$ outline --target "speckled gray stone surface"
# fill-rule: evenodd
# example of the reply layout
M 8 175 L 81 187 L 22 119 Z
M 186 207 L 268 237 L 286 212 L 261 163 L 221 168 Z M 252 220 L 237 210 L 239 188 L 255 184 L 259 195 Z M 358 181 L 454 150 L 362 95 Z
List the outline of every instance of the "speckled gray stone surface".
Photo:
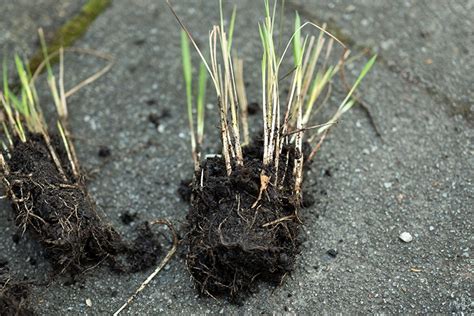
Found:
M 472 313 L 473 172 L 472 123 L 472 50 L 472 1 L 461 1 L 448 7 L 444 2 L 394 1 L 294 1 L 289 2 L 285 15 L 287 31 L 293 16 L 291 5 L 303 6 L 302 17 L 332 21 L 348 35 L 356 46 L 369 46 L 381 55 L 380 60 L 360 88 L 384 137 L 377 137 L 364 112 L 355 107 L 333 131 L 306 177 L 306 186 L 316 199 L 315 205 L 303 212 L 305 242 L 294 273 L 280 288 L 273 289 L 263 285 L 240 306 L 197 296 L 182 258 L 176 257 L 124 313 L 132 315 L 175 314 L 268 314 L 289 312 L 301 314 L 330 313 Z M 127 237 L 133 236 L 133 226 L 123 226 L 118 216 L 126 211 L 138 212 L 141 220 L 167 218 L 179 228 L 184 222 L 188 207 L 176 194 L 179 181 L 190 176 L 192 171 L 181 74 L 178 26 L 163 1 L 143 0 L 115 0 L 110 8 L 97 19 L 84 38 L 74 45 L 111 53 L 117 62 L 107 75 L 69 99 L 72 127 L 83 168 L 98 171 L 88 187 L 108 220 Z M 56 279 L 47 286 L 33 287 L 29 304 L 39 315 L 109 315 L 120 306 L 149 272 L 127 275 L 112 274 L 104 267 L 91 272 L 75 284 L 66 286 L 64 279 Z M 11 239 L 14 229 L 10 207 L 2 201 L 0 223 L 0 256 L 8 258 L 11 271 L 19 278 L 47 279 L 50 268 L 36 245 L 24 237 L 17 245 Z M 2 29 L 16 35 L 0 38 L 1 45 L 31 53 L 37 26 L 55 19 L 56 1 L 41 1 L 52 10 L 39 10 L 31 3 L 23 0 L 18 7 L 10 4 L 11 12 L 0 11 Z M 236 46 L 245 54 L 249 99 L 259 101 L 259 41 L 256 21 L 262 17 L 262 4 L 258 1 L 240 1 L 235 37 Z M 175 8 L 189 26 L 198 41 L 205 42 L 208 29 L 219 18 L 215 1 L 189 1 L 176 1 Z M 93 58 L 68 55 L 66 59 L 66 85 L 71 86 L 103 65 Z M 217 123 L 211 106 L 207 113 L 208 149 L 216 151 Z M 170 114 L 157 129 L 147 118 L 150 113 L 160 113 L 167 109 Z M 113 151 L 110 161 L 104 163 L 96 154 L 101 145 L 106 145 Z M 463 116 L 450 109 L 458 103 L 467 106 Z M 405 231 L 414 238 L 409 244 L 398 238 Z M 11 28 L 19 19 L 26 19 L 24 28 Z M 326 253 L 328 249 L 337 249 L 336 259 Z M 260 122 L 258 116 L 252 118 L 256 127 Z M 361 61 L 354 65 L 354 71 L 362 65 Z M 332 101 L 336 103 L 340 96 L 336 93 Z M 85 305 L 90 298 L 92 307 Z

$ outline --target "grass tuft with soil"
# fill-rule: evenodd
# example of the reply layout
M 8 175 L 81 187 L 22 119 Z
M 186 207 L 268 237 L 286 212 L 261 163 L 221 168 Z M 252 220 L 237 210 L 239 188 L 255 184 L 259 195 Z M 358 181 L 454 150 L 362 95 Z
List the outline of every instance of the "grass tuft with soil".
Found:
M 252 207 L 260 194 L 260 176 L 263 166 L 261 158 L 262 154 L 262 142 L 244 147 L 244 165 L 239 167 L 228 177 L 223 158 L 209 158 L 204 161 L 193 185 L 191 205 L 187 218 L 189 225 L 189 233 L 186 240 L 188 248 L 187 261 L 188 267 L 199 287 L 201 292 L 214 296 L 223 295 L 236 299 L 252 290 L 259 279 L 278 285 L 283 277 L 292 271 L 300 245 L 298 236 L 300 223 L 297 213 L 299 207 L 296 196 L 291 188 L 295 181 L 292 172 L 292 163 L 290 162 L 286 170 L 279 169 L 279 177 L 285 179 L 281 186 L 268 188 L 265 193 L 265 197 L 257 207 Z M 282 151 L 281 164 L 285 163 L 285 159 L 293 160 L 295 152 L 293 147 L 287 147 Z M 273 168 L 269 167 L 266 172 L 273 177 Z
M 253 111 L 247 100 L 243 60 L 232 47 L 236 8 L 232 12 L 229 24 L 224 22 L 222 1 L 219 1 L 220 23 L 213 26 L 209 33 L 209 58 L 200 49 L 189 30 L 168 2 L 170 8 L 182 29 L 181 36 L 182 60 L 194 171 L 191 187 L 182 182 L 178 193 L 185 199 L 190 198 L 191 205 L 187 216 L 188 232 L 185 237 L 187 248 L 187 265 L 200 293 L 214 297 L 225 296 L 237 303 L 254 289 L 259 280 L 279 285 L 292 270 L 300 248 L 299 231 L 302 223 L 298 215 L 301 208 L 311 203 L 311 196 L 306 202 L 303 193 L 304 171 L 318 151 L 331 129 L 354 104 L 354 91 L 375 62 L 375 56 L 368 61 L 353 84 L 345 83 L 344 66 L 350 52 L 344 44 L 323 27 L 310 22 L 302 23 L 297 12 L 295 18 L 294 32 L 290 39 L 278 49 L 276 44 L 275 21 L 277 6 L 271 7 L 269 1 L 264 0 L 265 18 L 257 24 L 263 50 L 261 63 L 262 111 L 263 130 L 257 141 L 252 142 L 249 133 L 248 115 Z M 220 124 L 221 154 L 202 157 L 206 84 L 209 76 L 215 90 Z M 348 92 L 329 120 L 315 125 L 314 117 L 328 102 L 332 89 L 332 79 L 338 72 L 341 76 Z M 194 99 L 190 47 L 192 43 L 200 58 L 195 104 Z M 301 35 L 304 27 L 319 30 L 319 36 Z M 293 63 L 289 68 L 284 63 L 292 45 Z M 339 58 L 330 58 L 337 45 L 340 51 Z M 282 85 L 288 85 L 287 93 L 283 90 Z

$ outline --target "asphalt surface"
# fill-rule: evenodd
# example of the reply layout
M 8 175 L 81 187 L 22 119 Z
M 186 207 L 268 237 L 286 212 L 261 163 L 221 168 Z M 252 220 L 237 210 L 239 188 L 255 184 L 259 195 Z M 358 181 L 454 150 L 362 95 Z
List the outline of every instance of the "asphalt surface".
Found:
M 124 313 L 132 315 L 173 314 L 195 314 L 352 313 L 469 314 L 474 311 L 472 254 L 473 234 L 473 109 L 474 105 L 472 69 L 474 2 L 396 1 L 293 1 L 287 1 L 284 35 L 289 33 L 294 9 L 298 8 L 303 18 L 328 23 L 356 49 L 368 48 L 379 54 L 379 61 L 360 87 L 360 91 L 383 137 L 377 135 L 365 111 L 355 107 L 333 130 L 306 178 L 306 188 L 316 199 L 315 205 L 303 211 L 305 242 L 294 273 L 277 290 L 262 284 L 259 292 L 251 295 L 241 306 L 198 296 L 182 259 L 178 255 Z M 74 46 L 102 51 L 114 55 L 115 65 L 108 74 L 69 99 L 71 124 L 82 166 L 95 174 L 88 187 L 108 220 L 127 237 L 133 236 L 133 224 L 124 226 L 118 217 L 125 212 L 138 212 L 140 220 L 167 218 L 179 228 L 184 222 L 188 206 L 175 193 L 180 180 L 191 177 L 192 172 L 181 70 L 178 26 L 163 1 L 141 0 L 133 1 L 115 0 Z M 124 276 L 111 273 L 105 268 L 97 268 L 72 285 L 59 278 L 44 286 L 33 287 L 28 305 L 40 315 L 109 315 L 118 308 L 151 271 Z M 38 4 L 29 1 L 5 2 L 7 10 L 0 11 L 0 44 L 8 50 L 28 54 L 36 49 L 36 28 L 42 26 L 51 30 L 60 25 L 80 7 L 75 1 L 44 1 Z M 25 238 L 15 245 L 11 237 L 15 231 L 10 206 L 2 201 L 0 221 L 0 256 L 8 258 L 10 270 L 19 278 L 48 280 L 50 268 L 37 245 Z M 238 1 L 235 43 L 246 62 L 249 99 L 259 101 L 259 63 L 260 46 L 256 22 L 262 18 L 263 6 L 259 1 Z M 175 9 L 189 26 L 198 42 L 205 43 L 210 23 L 218 21 L 218 7 L 214 1 L 176 1 Z M 91 57 L 68 55 L 66 59 L 66 86 L 71 86 L 102 66 L 103 62 Z M 217 123 L 213 98 L 209 96 L 206 127 L 208 135 L 206 146 L 209 152 L 217 151 Z M 106 160 L 97 157 L 99 148 L 105 145 L 111 149 L 112 156 Z M 157 127 L 148 120 L 150 114 L 160 114 L 168 112 Z M 402 232 L 409 232 L 414 239 L 407 244 L 398 238 Z M 363 65 L 360 59 L 350 68 L 349 75 Z M 256 130 L 261 119 L 251 118 Z M 332 103 L 336 104 L 340 97 L 336 90 Z M 337 250 L 336 258 L 327 253 L 330 249 Z

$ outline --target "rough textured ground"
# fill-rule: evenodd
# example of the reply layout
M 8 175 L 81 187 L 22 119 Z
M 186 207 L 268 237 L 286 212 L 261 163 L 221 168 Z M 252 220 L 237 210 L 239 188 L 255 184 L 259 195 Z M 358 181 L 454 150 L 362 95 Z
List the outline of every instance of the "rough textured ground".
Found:
M 353 47 L 369 47 L 380 54 L 379 62 L 363 84 L 361 90 L 383 135 L 377 137 L 364 111 L 357 108 L 345 117 L 326 142 L 307 179 L 317 203 L 304 213 L 306 239 L 295 273 L 277 290 L 263 286 L 241 306 L 197 296 L 181 258 L 176 258 L 126 312 L 130 314 L 274 313 L 291 312 L 305 314 L 318 312 L 455 313 L 472 313 L 473 271 L 472 267 L 473 191 L 473 86 L 472 72 L 474 1 L 356 1 L 287 1 L 288 26 L 295 7 L 301 8 L 304 18 L 330 22 Z M 163 1 L 141 0 L 133 1 L 117 0 L 96 21 L 76 46 L 97 49 L 115 55 L 116 65 L 106 76 L 70 99 L 71 122 L 83 167 L 98 171 L 88 187 L 111 222 L 125 234 L 133 230 L 121 222 L 119 216 L 126 211 L 137 212 L 141 220 L 166 217 L 179 227 L 184 220 L 188 206 L 175 194 L 180 179 L 190 177 L 192 170 L 187 134 L 180 63 L 179 30 Z M 65 280 L 56 280 L 47 286 L 33 288 L 30 304 L 41 315 L 109 314 L 121 305 L 147 273 L 119 277 L 99 268 L 74 285 L 64 285 Z M 58 26 L 80 6 L 72 1 L 41 1 L 41 6 L 27 0 L 8 5 L 0 14 L 1 45 L 19 51 L 31 52 L 37 26 Z M 19 277 L 46 279 L 50 270 L 36 245 L 23 239 L 16 245 L 11 239 L 14 229 L 10 207 L 2 201 L 0 223 L 0 256 L 8 258 L 10 269 Z M 261 18 L 262 6 L 258 1 L 240 1 L 235 43 L 246 55 L 249 82 L 258 82 L 258 61 L 260 47 L 255 19 Z M 204 41 L 211 21 L 217 21 L 218 11 L 214 1 L 188 1 L 176 5 L 177 12 L 188 22 L 197 40 Z M 73 84 L 100 66 L 96 59 L 67 57 L 67 85 Z M 161 114 L 165 109 L 171 114 L 157 128 L 147 120 L 150 113 Z M 208 120 L 209 144 L 215 144 L 217 128 L 212 114 Z M 97 153 L 101 145 L 108 145 L 112 154 L 109 160 L 98 158 Z M 404 244 L 398 237 L 404 230 L 412 234 L 413 242 Z M 258 84 L 249 89 L 250 99 L 259 101 Z M 327 254 L 329 248 L 339 251 L 336 259 Z M 59 19 L 56 12 L 66 12 Z M 85 305 L 90 298 L 92 307 Z

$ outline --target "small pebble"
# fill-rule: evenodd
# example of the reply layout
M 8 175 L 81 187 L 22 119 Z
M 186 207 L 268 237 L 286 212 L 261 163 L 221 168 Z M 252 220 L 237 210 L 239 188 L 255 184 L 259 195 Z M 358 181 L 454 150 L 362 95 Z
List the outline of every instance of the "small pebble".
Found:
M 85 300 L 87 306 L 90 307 L 92 306 L 92 303 L 91 298 L 90 300 L 89 298 Z
M 432 231 L 435 229 L 433 226 L 429 226 L 429 230 Z
M 347 6 L 346 9 L 347 12 L 352 12 L 356 10 L 356 7 L 355 6 L 351 4 L 352 5 Z
M 392 183 L 389 182 L 385 182 L 384 185 L 385 188 L 388 189 L 392 187 Z
M 413 239 L 412 235 L 411 234 L 407 232 L 402 232 L 404 233 L 401 233 L 399 237 L 403 242 L 408 243 L 412 241 Z

